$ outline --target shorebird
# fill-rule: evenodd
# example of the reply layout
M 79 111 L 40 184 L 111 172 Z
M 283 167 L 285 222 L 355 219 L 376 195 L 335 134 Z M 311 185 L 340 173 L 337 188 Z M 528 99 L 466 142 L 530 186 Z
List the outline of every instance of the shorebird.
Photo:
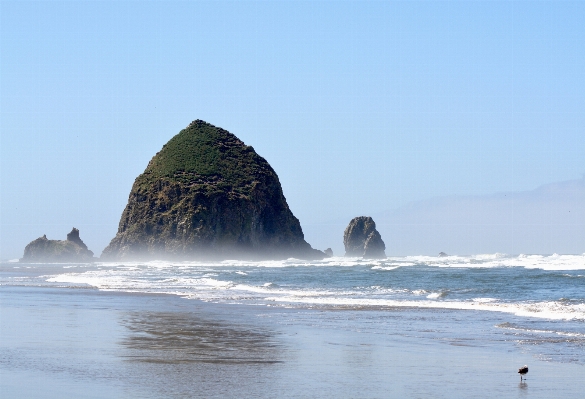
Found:
M 527 365 L 525 365 L 519 369 L 518 372 L 519 373 L 521 377 L 521 382 L 523 377 L 523 376 L 527 374 L 529 370 Z

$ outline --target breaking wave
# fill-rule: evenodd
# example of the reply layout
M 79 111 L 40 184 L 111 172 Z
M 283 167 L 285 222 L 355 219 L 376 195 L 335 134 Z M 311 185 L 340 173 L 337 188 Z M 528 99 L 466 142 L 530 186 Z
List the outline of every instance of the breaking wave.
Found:
M 381 286 L 357 287 L 350 289 L 330 288 L 290 288 L 271 282 L 266 282 L 256 285 L 216 279 L 205 274 L 201 277 L 143 278 L 133 269 L 125 269 L 135 272 L 123 275 L 111 270 L 89 271 L 81 273 L 66 273 L 46 278 L 46 282 L 65 284 L 65 286 L 90 285 L 101 290 L 152 293 L 172 294 L 205 301 L 220 302 L 228 301 L 241 303 L 294 305 L 310 307 L 315 306 L 335 306 L 359 308 L 365 307 L 454 309 L 511 313 L 518 316 L 565 320 L 585 320 L 585 303 L 562 300 L 554 301 L 532 301 L 510 302 L 491 297 L 476 297 L 464 300 L 448 299 L 451 293 L 448 289 L 440 291 L 396 289 Z
M 100 262 L 92 264 L 25 264 L 5 263 L 0 266 L 11 273 L 0 275 L 0 285 L 21 285 L 81 288 L 94 287 L 101 290 L 169 294 L 206 301 L 307 307 L 330 306 L 361 308 L 367 307 L 459 309 L 510 313 L 516 316 L 585 321 L 585 293 L 583 286 L 585 255 L 524 255 L 512 256 L 498 253 L 468 256 L 418 256 L 394 257 L 378 260 L 337 257 L 311 262 L 296 259 L 256 262 L 229 260 L 221 262 Z

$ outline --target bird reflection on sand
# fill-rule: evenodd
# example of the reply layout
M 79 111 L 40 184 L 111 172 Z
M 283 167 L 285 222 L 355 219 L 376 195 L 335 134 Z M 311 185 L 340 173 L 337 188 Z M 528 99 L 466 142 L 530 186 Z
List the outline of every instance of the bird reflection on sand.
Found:
M 520 389 L 524 390 L 528 388 L 528 386 L 526 382 L 520 382 L 518 386 Z
M 153 312 L 147 313 L 138 312 L 126 314 L 121 323 L 128 329 L 129 333 L 121 342 L 122 346 L 127 349 L 121 356 L 129 361 L 176 364 L 185 363 L 246 364 L 262 364 L 281 363 L 278 358 L 279 348 L 274 337 L 275 333 L 255 326 L 232 324 L 222 321 L 206 319 L 195 313 L 183 312 Z

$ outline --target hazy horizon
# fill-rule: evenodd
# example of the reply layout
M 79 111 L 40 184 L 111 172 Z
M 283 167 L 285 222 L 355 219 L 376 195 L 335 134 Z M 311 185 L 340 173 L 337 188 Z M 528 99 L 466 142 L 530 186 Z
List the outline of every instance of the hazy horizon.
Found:
M 391 256 L 428 255 L 436 256 L 440 251 L 452 255 L 471 255 L 500 253 L 509 255 L 530 254 L 585 254 L 585 178 L 544 184 L 531 190 L 512 192 L 504 192 L 482 195 L 454 195 L 429 198 L 410 202 L 396 208 L 371 214 L 386 245 L 386 254 Z M 329 241 L 336 256 L 344 256 L 342 238 L 343 230 L 350 220 L 339 219 L 306 227 L 306 237 L 310 243 L 318 243 L 318 249 L 324 249 Z
M 450 255 L 471 255 L 500 253 L 512 255 L 527 254 L 585 254 L 585 178 L 545 184 L 532 190 L 513 192 L 505 192 L 476 196 L 455 195 L 429 198 L 411 202 L 387 211 L 341 218 L 317 223 L 301 223 L 306 240 L 316 249 L 323 250 L 331 246 L 335 256 L 344 256 L 343 231 L 352 218 L 358 216 L 372 216 L 386 244 L 387 256 L 436 255 L 440 252 L 446 252 Z M 110 237 L 91 231 L 91 226 L 84 226 L 79 235 L 98 258 L 115 234 Z M 42 232 L 34 237 L 26 231 L 23 235 L 7 242 L 23 242 L 22 247 L 12 251 L 3 241 L 4 253 L 12 253 L 1 260 L 21 258 L 26 244 L 47 233 Z M 63 240 L 70 229 L 64 224 L 50 225 L 48 239 Z M 468 249 L 462 249 L 460 240 Z M 451 206 L 457 209 L 446 212 Z M 58 228 L 64 229 L 61 235 Z
M 545 198 L 528 213 L 517 208 L 518 219 L 509 219 L 515 205 L 485 199 L 497 193 L 523 193 L 547 184 L 579 180 L 585 168 L 585 2 L 146 2 L 47 2 L 1 1 L 0 6 L 0 102 L 0 259 L 21 258 L 25 245 L 44 234 L 53 239 L 64 239 L 73 225 L 97 257 L 115 234 L 133 182 L 163 145 L 196 118 L 231 131 L 268 161 L 278 175 L 288 204 L 300 222 L 308 242 L 316 249 L 331 247 L 340 255 L 342 230 L 353 216 L 374 215 L 390 254 L 495 251 L 518 248 L 537 248 L 543 253 L 585 248 L 585 239 L 575 231 L 582 219 L 561 219 L 570 228 L 553 228 L 555 219 L 537 219 L 543 214 L 557 214 L 564 206 L 558 198 Z M 465 203 L 468 219 L 455 226 L 460 208 L 445 204 L 441 214 L 430 213 L 431 199 L 456 196 L 484 198 Z M 512 226 L 505 235 L 488 220 L 468 212 L 489 208 L 496 226 Z M 522 233 L 531 222 L 548 233 Z M 433 227 L 423 230 L 417 217 L 427 217 Z M 415 213 L 403 207 L 421 201 Z

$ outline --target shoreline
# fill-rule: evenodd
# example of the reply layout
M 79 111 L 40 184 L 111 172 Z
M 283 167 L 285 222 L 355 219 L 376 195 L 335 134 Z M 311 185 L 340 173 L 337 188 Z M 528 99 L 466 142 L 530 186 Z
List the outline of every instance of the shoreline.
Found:
M 166 294 L 129 293 L 50 287 L 1 287 L 2 345 L 1 380 L 3 398 L 73 396 L 82 398 L 227 397 L 371 397 L 525 397 L 578 397 L 582 395 L 578 378 L 584 370 L 582 365 L 539 360 L 508 342 L 483 342 L 449 336 L 448 328 L 443 338 L 431 339 L 418 330 L 405 335 L 390 328 L 410 328 L 418 319 L 422 327 L 438 331 L 466 318 L 466 312 L 437 312 L 417 310 L 348 310 L 302 309 L 244 305 L 217 304 Z M 516 369 L 526 363 L 531 367 L 526 381 L 520 384 Z
M 582 304 L 564 303 L 559 298 L 522 302 L 499 301 L 493 298 L 457 298 L 442 300 L 444 293 L 450 295 L 449 290 L 413 292 L 414 296 L 398 298 L 348 296 L 330 297 L 326 295 L 321 297 L 295 296 L 296 292 L 286 294 L 286 289 L 282 292 L 277 288 L 252 285 L 219 279 L 204 287 L 201 292 L 214 293 L 212 284 L 235 285 L 236 290 L 230 291 L 246 297 L 248 293 L 264 304 L 274 303 L 276 307 L 315 309 L 349 309 L 362 310 L 369 308 L 373 310 L 426 309 L 439 311 L 450 310 L 465 310 L 496 313 L 530 319 L 540 319 L 544 321 L 585 321 L 585 309 Z M 107 277 L 96 278 L 83 276 L 79 269 L 85 272 L 94 272 L 108 266 L 89 264 L 73 264 L 65 266 L 56 263 L 47 265 L 50 269 L 43 270 L 39 268 L 31 273 L 37 278 L 46 273 L 53 276 L 43 280 L 43 284 L 56 284 L 63 287 L 88 287 L 111 292 L 137 292 L 174 295 L 191 299 L 200 299 L 195 296 L 192 287 L 174 286 L 172 282 L 167 288 L 152 288 L 144 287 L 133 290 Z M 14 267 L 2 272 L 26 275 L 32 266 Z M 118 268 L 149 267 L 140 264 L 117 265 Z M 212 265 L 228 268 L 233 265 Z M 245 270 L 245 266 L 239 265 L 235 267 Z M 141 283 L 150 283 L 139 277 Z M 66 269 L 76 275 L 71 277 Z M 122 288 L 107 288 L 118 285 Z M 44 264 L 31 264 L 37 266 L 44 266 Z M 397 269 L 398 265 L 387 269 Z M 166 273 L 165 278 L 173 277 Z M 127 280 L 134 276 L 126 276 Z M 124 284 L 133 283 L 128 280 Z M 371 269 L 376 271 L 376 265 Z

